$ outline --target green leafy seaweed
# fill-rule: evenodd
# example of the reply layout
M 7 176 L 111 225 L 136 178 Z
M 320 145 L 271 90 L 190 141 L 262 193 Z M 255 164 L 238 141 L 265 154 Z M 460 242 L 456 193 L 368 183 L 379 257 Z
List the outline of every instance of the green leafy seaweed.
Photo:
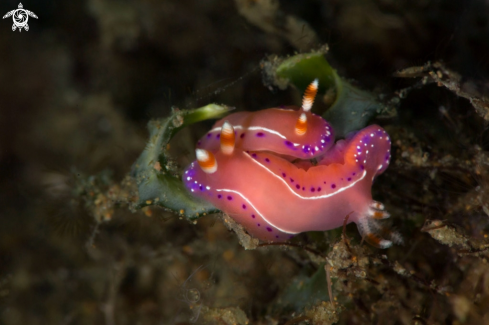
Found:
M 158 205 L 193 220 L 204 214 L 217 211 L 217 209 L 209 203 L 191 195 L 184 186 L 178 171 L 173 165 L 168 155 L 166 147 L 169 142 L 178 131 L 187 126 L 208 119 L 217 118 L 229 112 L 233 108 L 214 104 L 210 104 L 201 108 L 190 110 L 173 110 L 170 117 L 149 121 L 148 126 L 150 134 L 150 139 L 144 151 L 133 165 L 131 174 L 137 181 L 139 196 L 138 208 L 150 205 Z
M 368 125 L 372 118 L 380 114 L 386 114 L 390 115 L 394 114 L 391 108 L 382 104 L 377 101 L 375 96 L 356 87 L 338 75 L 325 58 L 322 52 L 317 53 L 299 54 L 286 59 L 279 64 L 275 72 L 278 78 L 286 79 L 302 92 L 304 91 L 311 81 L 317 78 L 319 81 L 318 95 L 324 95 L 325 100 L 331 104 L 328 110 L 321 115 L 333 125 L 337 137 L 343 137 L 350 132 L 358 130 Z

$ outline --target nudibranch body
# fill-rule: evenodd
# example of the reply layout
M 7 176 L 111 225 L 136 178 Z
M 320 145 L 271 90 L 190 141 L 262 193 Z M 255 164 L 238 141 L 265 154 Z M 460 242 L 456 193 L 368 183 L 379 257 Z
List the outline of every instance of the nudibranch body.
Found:
M 317 80 L 308 87 L 301 110 L 273 108 L 255 112 L 235 113 L 216 123 L 211 131 L 198 142 L 196 153 L 198 158 L 184 172 L 183 179 L 186 186 L 194 195 L 209 201 L 244 227 L 252 235 L 264 241 L 285 241 L 298 233 L 309 231 L 329 230 L 342 226 L 347 215 L 349 222 L 355 222 L 361 234 L 368 242 L 385 249 L 393 243 L 376 235 L 381 228 L 376 220 L 389 217 L 382 204 L 372 199 L 371 188 L 374 178 L 387 168 L 390 158 L 390 140 L 388 135 L 380 126 L 372 125 L 334 144 L 333 129 L 325 120 L 309 111 L 317 89 Z M 391 235 L 395 239 L 400 239 L 395 235 Z

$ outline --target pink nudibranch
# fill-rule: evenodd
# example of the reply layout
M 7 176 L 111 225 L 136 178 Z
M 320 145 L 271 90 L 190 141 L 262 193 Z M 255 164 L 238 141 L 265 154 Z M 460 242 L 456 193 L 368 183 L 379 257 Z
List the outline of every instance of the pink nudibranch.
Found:
M 334 143 L 333 129 L 324 119 L 308 111 L 301 110 L 272 108 L 256 112 L 235 113 L 216 123 L 211 131 L 198 142 L 198 160 L 189 165 L 183 175 L 184 183 L 191 193 L 210 202 L 216 207 L 229 215 L 252 235 L 262 240 L 274 242 L 285 241 L 301 232 L 330 230 L 342 226 L 348 214 L 348 222 L 355 222 L 363 238 L 368 242 L 378 247 L 387 248 L 395 241 L 401 241 L 400 236 L 392 232 L 389 240 L 376 236 L 380 229 L 377 220 L 389 217 L 382 204 L 372 199 L 371 189 L 374 178 L 386 169 L 390 160 L 390 140 L 388 134 L 380 126 L 371 125 L 344 139 Z M 307 130 L 304 135 L 294 131 L 301 114 L 307 114 Z M 225 137 L 222 141 L 226 146 L 220 146 L 221 128 Z M 229 151 L 229 141 L 234 141 L 234 146 Z M 234 137 L 229 138 L 230 130 L 234 131 Z M 313 157 L 317 163 L 310 162 Z

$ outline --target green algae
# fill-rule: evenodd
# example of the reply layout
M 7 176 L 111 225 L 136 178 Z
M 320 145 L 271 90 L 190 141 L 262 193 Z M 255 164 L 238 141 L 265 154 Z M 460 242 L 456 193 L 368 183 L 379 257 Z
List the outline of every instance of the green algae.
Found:
M 204 214 L 217 211 L 215 207 L 209 203 L 193 196 L 185 188 L 178 170 L 174 165 L 167 151 L 167 145 L 176 133 L 183 128 L 201 121 L 219 117 L 229 112 L 233 108 L 214 104 L 210 104 L 203 107 L 191 110 L 173 110 L 169 117 L 150 121 L 148 125 L 150 139 L 144 150 L 132 167 L 131 176 L 135 178 L 138 186 L 139 196 L 138 207 L 140 208 L 151 205 L 157 205 L 193 220 Z
M 319 82 L 318 97 L 323 97 L 323 101 L 327 102 L 330 106 L 321 116 L 333 125 L 337 137 L 343 137 L 349 133 L 363 128 L 369 124 L 373 118 L 379 115 L 392 115 L 396 113 L 389 107 L 379 102 L 374 95 L 366 91 L 362 90 L 338 75 L 335 69 L 333 69 L 324 56 L 323 52 L 300 54 L 288 58 L 282 61 L 275 70 L 277 78 L 286 79 L 302 93 L 303 93 L 312 80 L 317 78 Z

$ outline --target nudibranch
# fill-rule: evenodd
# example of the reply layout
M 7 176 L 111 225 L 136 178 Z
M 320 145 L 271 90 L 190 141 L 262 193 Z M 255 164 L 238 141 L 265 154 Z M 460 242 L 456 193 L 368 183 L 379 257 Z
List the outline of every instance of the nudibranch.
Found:
M 342 226 L 347 215 L 349 222 L 355 222 L 363 238 L 374 246 L 386 248 L 392 245 L 392 240 L 400 242 L 400 236 L 392 232 L 383 231 L 377 220 L 390 217 L 383 204 L 372 199 L 371 188 L 375 178 L 389 166 L 391 141 L 385 130 L 377 125 L 371 125 L 335 143 L 333 128 L 326 120 L 310 111 L 319 83 L 315 80 L 307 87 L 301 107 L 272 108 L 254 112 L 241 112 L 232 114 L 217 122 L 211 130 L 198 141 L 196 152 L 197 159 L 187 167 L 183 175 L 183 180 L 188 190 L 194 195 L 208 201 L 238 222 L 252 235 L 264 241 L 277 242 L 285 241 L 302 232 L 330 230 Z M 378 236 L 380 232 L 390 234 L 390 240 Z

